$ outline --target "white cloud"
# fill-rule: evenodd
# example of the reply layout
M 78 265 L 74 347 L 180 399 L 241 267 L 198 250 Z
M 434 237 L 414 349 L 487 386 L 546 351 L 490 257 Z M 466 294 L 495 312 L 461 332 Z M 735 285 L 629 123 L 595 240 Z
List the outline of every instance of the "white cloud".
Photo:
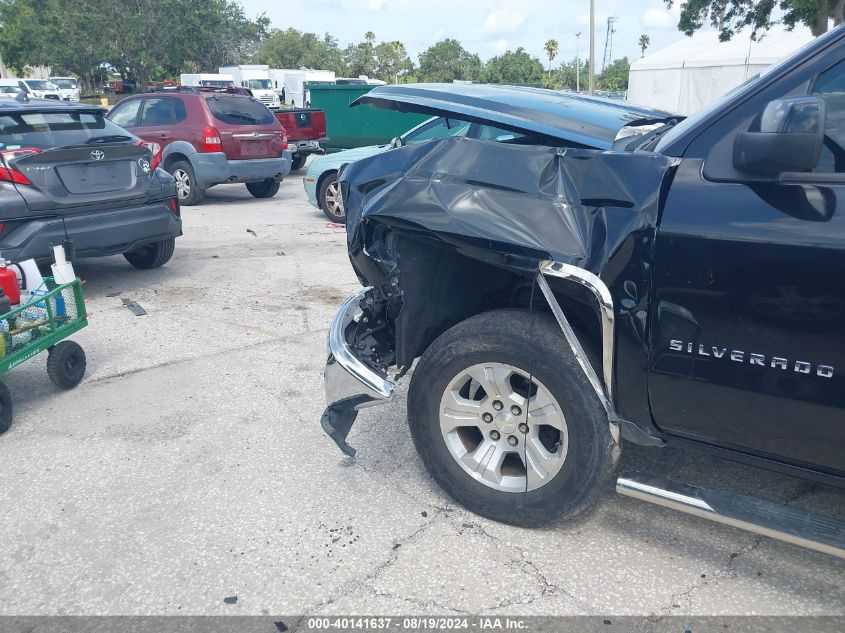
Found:
M 507 33 L 517 31 L 526 19 L 525 13 L 508 8 L 501 8 L 492 10 L 488 13 L 481 27 L 482 33 L 491 34 Z
M 369 11 L 374 12 L 381 10 L 386 4 L 386 0 L 368 0 L 367 7 Z
M 502 38 L 497 40 L 493 44 L 493 48 L 498 51 L 503 52 L 508 49 L 508 40 Z
M 641 21 L 644 27 L 664 29 L 676 29 L 679 20 L 682 2 L 675 2 L 671 9 L 665 9 L 653 8 L 644 12 L 641 17 Z

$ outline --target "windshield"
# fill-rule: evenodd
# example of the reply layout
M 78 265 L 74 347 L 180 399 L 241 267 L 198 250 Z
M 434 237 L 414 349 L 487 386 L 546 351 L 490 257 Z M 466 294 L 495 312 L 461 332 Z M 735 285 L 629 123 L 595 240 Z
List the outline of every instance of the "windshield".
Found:
M 201 80 L 201 85 L 205 87 L 227 87 L 232 85 L 232 81 L 226 80 Z
M 75 79 L 67 78 L 58 78 L 50 80 L 54 84 L 61 89 L 77 89 L 77 83 Z
M 7 94 L 14 94 L 18 93 L 20 89 L 16 86 L 2 85 L 0 88 L 0 93 Z
M 403 145 L 419 143 L 434 139 L 438 139 L 453 136 L 465 136 L 469 128 L 469 122 L 459 120 L 452 118 L 439 117 L 429 121 L 410 131 L 401 137 L 401 141 Z
M 41 149 L 56 147 L 87 144 L 94 138 L 106 136 L 129 138 L 126 131 L 105 118 L 101 113 L 91 112 L 29 112 L 27 113 L 9 113 L 0 115 L 0 142 L 4 143 L 7 149 L 18 149 L 22 147 L 35 147 Z
M 215 96 L 206 100 L 213 116 L 221 122 L 233 125 L 266 125 L 271 124 L 276 120 L 273 114 L 266 106 L 251 98 L 235 96 Z
M 25 80 L 25 83 L 33 90 L 57 90 L 56 86 L 50 82 L 45 80 Z
M 272 88 L 271 83 L 269 79 L 252 79 L 247 82 L 249 88 L 255 90 L 268 90 Z

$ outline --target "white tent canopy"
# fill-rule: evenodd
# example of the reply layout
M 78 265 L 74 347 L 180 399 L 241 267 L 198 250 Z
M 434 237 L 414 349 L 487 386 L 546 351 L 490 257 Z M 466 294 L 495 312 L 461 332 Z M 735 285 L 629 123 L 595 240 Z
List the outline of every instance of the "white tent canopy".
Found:
M 630 67 L 628 98 L 630 102 L 688 115 L 695 113 L 730 90 L 765 70 L 813 40 L 809 29 L 799 27 L 790 32 L 780 27 L 774 27 L 755 41 L 751 40 L 750 31 L 737 33 L 728 42 L 719 42 L 718 32 L 698 32 L 634 62 Z

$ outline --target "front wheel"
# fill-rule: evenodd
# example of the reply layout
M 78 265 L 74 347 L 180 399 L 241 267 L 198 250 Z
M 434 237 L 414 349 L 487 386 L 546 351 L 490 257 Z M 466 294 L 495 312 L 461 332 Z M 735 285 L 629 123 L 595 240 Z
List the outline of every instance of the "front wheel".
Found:
M 432 477 L 456 500 L 475 513 L 501 522 L 523 526 L 534 526 L 573 516 L 586 508 L 612 468 L 614 444 L 606 414 L 555 321 L 547 316 L 509 309 L 483 313 L 456 325 L 433 342 L 419 362 L 412 379 L 408 399 L 408 419 L 414 443 Z
M 276 195 L 280 187 L 280 182 L 270 179 L 268 179 L 263 181 L 257 182 L 246 183 L 246 187 L 251 195 L 256 198 L 270 198 Z
M 52 382 L 58 387 L 64 389 L 70 389 L 77 386 L 82 379 L 86 369 L 86 356 L 81 346 L 72 341 L 62 341 L 49 349 L 47 365 L 48 375 Z
M 125 259 L 133 266 L 140 269 L 152 269 L 160 267 L 170 260 L 175 250 L 175 238 L 144 245 L 133 251 L 124 254 Z

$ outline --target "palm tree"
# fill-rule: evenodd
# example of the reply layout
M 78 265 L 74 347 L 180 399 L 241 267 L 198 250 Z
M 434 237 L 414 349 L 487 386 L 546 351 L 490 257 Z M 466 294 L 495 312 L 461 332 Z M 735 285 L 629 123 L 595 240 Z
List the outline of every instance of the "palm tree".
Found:
M 375 34 L 371 31 L 367 31 L 365 34 L 365 41 L 372 46 L 375 42 L 376 38 Z
M 641 49 L 642 52 L 641 57 L 644 57 L 645 51 L 649 47 L 650 43 L 650 37 L 646 34 L 644 34 L 639 37 L 638 45 Z
M 549 61 L 549 66 L 548 70 L 549 76 L 551 71 L 551 65 L 559 50 L 559 45 L 558 41 L 554 39 L 549 39 L 545 44 L 544 49 L 548 57 Z

